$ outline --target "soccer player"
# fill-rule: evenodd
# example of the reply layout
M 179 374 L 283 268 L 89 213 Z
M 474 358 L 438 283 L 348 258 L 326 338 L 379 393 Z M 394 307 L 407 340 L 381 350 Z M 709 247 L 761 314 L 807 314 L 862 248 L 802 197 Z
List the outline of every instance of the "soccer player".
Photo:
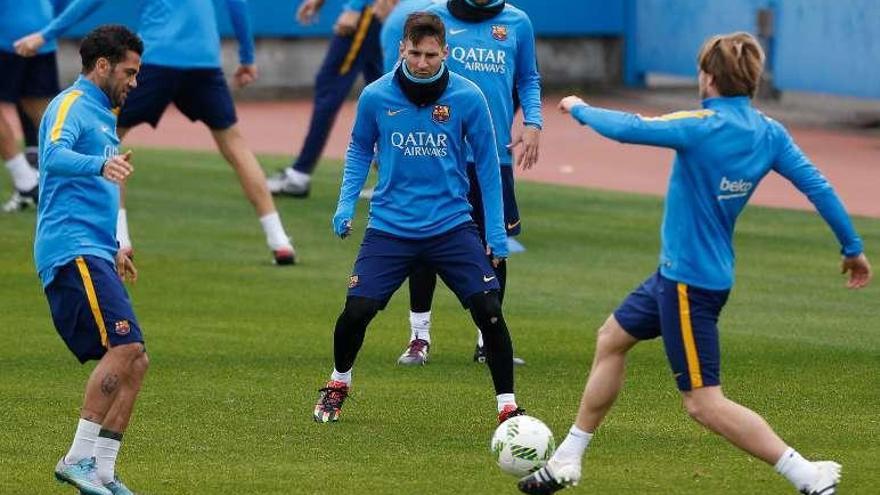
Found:
M 334 233 L 343 238 L 350 235 L 358 193 L 366 178 L 376 147 L 379 157 L 378 183 L 371 204 L 369 224 L 350 278 L 345 308 L 336 323 L 334 339 L 335 367 L 314 408 L 314 419 L 319 422 L 336 421 L 351 385 L 352 369 L 370 321 L 386 304 L 417 262 L 434 268 L 467 309 L 484 334 L 490 371 L 495 387 L 500 422 L 523 412 L 515 403 L 512 343 L 502 314 L 498 291 L 499 285 L 470 214 L 465 138 L 472 143 L 475 168 L 484 197 L 487 239 L 493 262 L 497 264 L 508 254 L 502 217 L 499 169 L 493 130 L 486 99 L 476 85 L 446 68 L 447 49 L 443 22 L 435 14 L 413 13 L 405 23 L 405 41 L 401 46 L 402 64 L 366 88 L 360 98 L 345 165 L 339 201 L 333 220 Z
M 449 60 L 450 69 L 477 84 L 484 93 L 489 103 L 496 136 L 497 151 L 500 158 L 505 223 L 507 235 L 512 237 L 520 234 L 521 224 L 514 189 L 513 166 L 517 160 L 523 169 L 530 169 L 538 159 L 540 135 L 542 127 L 540 75 L 537 70 L 534 33 L 530 20 L 525 13 L 502 0 L 451 0 L 432 6 L 428 11 L 438 14 L 446 23 L 451 53 Z M 436 285 L 436 275 L 420 266 L 411 276 L 409 285 L 411 306 L 410 318 L 411 336 L 408 345 L 398 360 L 399 364 L 418 365 L 426 363 L 431 342 L 430 333 L 432 299 Z M 474 209 L 474 219 L 483 232 L 481 189 L 473 185 L 478 181 L 472 165 L 468 167 L 471 184 L 469 199 Z M 514 92 L 518 95 L 524 114 L 524 128 L 511 137 L 515 107 Z M 494 267 L 500 286 L 500 299 L 503 303 L 507 276 L 506 261 Z M 484 362 L 486 357 L 482 334 L 478 330 L 474 358 L 475 362 Z M 521 145 L 523 149 L 516 161 L 512 149 Z M 524 362 L 516 358 L 517 365 Z
M 404 24 L 409 14 L 426 9 L 439 0 L 377 0 L 374 7 L 377 11 L 382 9 L 390 12 L 383 21 L 380 36 L 380 44 L 382 49 L 384 69 L 385 73 L 392 71 L 400 60 L 400 43 L 403 37 Z
M 381 21 L 374 14 L 371 0 L 349 0 L 345 5 L 334 26 L 334 34 L 315 80 L 313 109 L 308 132 L 298 156 L 290 166 L 269 177 L 268 186 L 272 194 L 303 198 L 309 196 L 311 176 L 321 156 L 338 113 L 359 74 L 363 74 L 366 84 L 372 83 L 383 74 L 379 36 Z M 323 5 L 325 0 L 303 0 L 296 15 L 301 24 L 311 24 Z
M 50 99 L 60 92 L 57 67 L 55 42 L 46 44 L 30 59 L 15 54 L 14 43 L 16 39 L 44 25 L 52 18 L 52 3 L 48 0 L 36 0 L 25 2 L 14 2 L 10 0 L 0 0 L 0 75 L 0 126 L 0 154 L 12 179 L 14 191 L 11 197 L 1 208 L 6 212 L 15 212 L 35 205 L 38 198 L 38 171 L 30 165 L 13 134 L 12 125 L 5 116 L 12 107 L 17 107 L 34 128 L 38 126 L 43 113 Z M 23 123 L 23 127 L 26 131 L 29 127 Z
M 275 261 L 278 265 L 289 265 L 295 263 L 295 253 L 289 237 L 285 231 L 265 182 L 265 176 L 255 156 L 248 147 L 236 124 L 237 118 L 233 101 L 220 64 L 220 41 L 213 0 L 141 0 L 139 30 L 146 47 L 138 86 L 129 97 L 119 116 L 118 131 L 122 139 L 132 126 L 145 122 L 156 127 L 166 107 L 173 102 L 192 121 L 200 120 L 208 126 L 220 152 L 235 171 L 246 196 L 255 209 Z M 234 76 L 237 86 L 245 86 L 257 79 L 258 70 L 254 62 L 254 46 L 246 0 L 225 0 L 239 44 L 240 65 Z M 73 0 L 58 17 L 41 30 L 16 42 L 16 50 L 23 55 L 30 54 L 102 5 L 107 0 Z M 122 248 L 132 249 L 124 206 L 119 213 L 117 234 Z
M 759 415 L 725 397 L 720 387 L 720 354 L 717 322 L 734 280 L 734 257 L 732 241 L 735 221 L 761 180 L 772 170 L 786 178 L 808 197 L 835 234 L 841 246 L 843 272 L 849 272 L 848 287 L 857 289 L 868 285 L 872 270 L 848 215 L 834 189 L 796 145 L 783 126 L 754 109 L 750 101 L 756 93 L 764 65 L 764 54 L 758 42 L 746 32 L 711 37 L 701 48 L 698 58 L 701 110 L 677 112 L 653 119 L 589 106 L 576 96 L 563 98 L 560 108 L 602 135 L 621 142 L 667 147 L 676 150 L 665 206 L 659 270 L 629 295 L 599 330 L 594 358 L 575 423 L 546 466 L 519 482 L 521 492 L 547 495 L 580 480 L 582 457 L 592 437 L 613 404 L 623 384 L 627 352 L 639 342 L 660 336 L 686 411 L 693 419 L 739 448 L 771 465 L 803 494 L 832 495 L 839 480 L 839 464 L 828 461 L 810 462 L 785 443 Z
M 58 334 L 80 362 L 99 360 L 87 381 L 79 422 L 72 445 L 55 467 L 55 478 L 78 487 L 82 493 L 94 495 L 124 495 L 132 493 L 115 474 L 116 458 L 148 365 L 143 336 L 121 279 L 136 280 L 137 272 L 130 258 L 118 249 L 115 237 L 119 187 L 133 171 L 129 153 L 119 155 L 115 108 L 121 105 L 136 84 L 143 44 L 139 38 L 123 26 L 108 25 L 97 28 L 88 34 L 81 43 L 82 73 L 75 83 L 52 100 L 40 125 L 40 159 L 42 170 L 34 251 L 36 265 Z

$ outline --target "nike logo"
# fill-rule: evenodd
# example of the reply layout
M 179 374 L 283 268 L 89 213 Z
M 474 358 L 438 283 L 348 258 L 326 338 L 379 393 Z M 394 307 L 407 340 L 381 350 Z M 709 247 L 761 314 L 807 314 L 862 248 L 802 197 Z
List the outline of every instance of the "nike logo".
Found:
M 451 29 L 448 31 L 450 35 L 454 35 L 459 34 L 463 32 L 467 31 L 467 28 L 463 28 L 465 29 Z
M 390 116 L 394 116 L 406 110 L 407 109 L 402 109 L 394 110 L 388 109 L 387 111 L 387 115 Z
M 509 222 L 507 225 L 507 230 L 511 230 L 515 228 L 520 225 L 521 221 L 522 220 L 518 220 L 510 224 Z
M 485 276 L 484 274 L 483 279 L 483 281 L 487 283 L 490 282 L 496 278 L 495 276 Z

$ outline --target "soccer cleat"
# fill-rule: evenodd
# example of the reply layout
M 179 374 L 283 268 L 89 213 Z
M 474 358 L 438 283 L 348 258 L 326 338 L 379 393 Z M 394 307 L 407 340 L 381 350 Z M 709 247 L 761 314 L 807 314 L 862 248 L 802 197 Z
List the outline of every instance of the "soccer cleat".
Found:
M 499 425 L 503 423 L 512 417 L 525 415 L 526 412 L 525 409 L 520 408 L 514 404 L 507 404 L 498 415 L 498 423 Z
M 840 478 L 841 465 L 832 461 L 817 461 L 812 463 L 817 469 L 819 474 L 817 480 L 813 482 L 810 486 L 800 491 L 804 495 L 832 495 L 836 494 L 836 487 L 839 482 Z
M 35 186 L 34 188 L 28 191 L 24 192 L 18 190 L 14 191 L 10 198 L 2 207 L 3 212 L 8 213 L 12 213 L 24 210 L 30 207 L 36 207 L 38 200 L 38 186 Z
M 55 477 L 59 482 L 68 483 L 79 489 L 81 494 L 88 495 L 115 495 L 109 489 L 103 486 L 97 475 L 96 461 L 94 457 L 82 459 L 76 463 L 72 464 L 67 464 L 63 456 L 56 465 L 54 473 Z
M 285 168 L 272 175 L 267 178 L 267 186 L 272 195 L 282 195 L 300 198 L 308 198 L 310 190 L 310 175 L 296 171 L 290 168 Z
M 118 477 L 114 477 L 114 480 L 108 483 L 104 484 L 104 487 L 108 489 L 113 495 L 137 495 L 127 487 Z
M 417 338 L 409 342 L 408 346 L 398 360 L 397 363 L 401 365 L 414 366 L 427 364 L 428 359 L 428 355 L 430 344 L 427 340 Z
M 547 465 L 535 472 L 519 480 L 518 487 L 521 492 L 532 495 L 549 495 L 569 486 L 573 486 L 579 483 L 581 476 L 580 464 L 563 464 L 557 463 L 551 458 Z
M 287 265 L 294 265 L 296 262 L 296 257 L 294 248 L 291 246 L 284 246 L 286 247 L 279 248 L 272 251 L 275 264 L 280 266 Z
M 486 363 L 487 357 L 485 347 L 476 344 L 473 356 L 473 361 L 479 363 Z M 521 358 L 514 356 L 513 359 L 513 364 L 518 366 L 520 365 L 524 365 L 525 361 Z
M 329 380 L 324 388 L 319 389 L 320 395 L 314 410 L 314 421 L 321 423 L 334 422 L 338 421 L 342 406 L 349 393 L 349 386 L 345 382 L 333 380 Z

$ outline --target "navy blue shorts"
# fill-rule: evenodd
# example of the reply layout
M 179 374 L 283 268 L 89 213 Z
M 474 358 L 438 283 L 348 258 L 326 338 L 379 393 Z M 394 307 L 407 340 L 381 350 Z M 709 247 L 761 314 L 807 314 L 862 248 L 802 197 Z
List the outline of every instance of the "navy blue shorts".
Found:
M 0 50 L 0 101 L 16 103 L 25 98 L 44 98 L 51 99 L 60 92 L 58 71 L 55 52 L 43 54 L 32 57 L 22 57 L 10 52 Z
M 415 265 L 422 264 L 434 270 L 448 287 L 454 292 L 463 306 L 467 307 L 467 299 L 476 294 L 501 288 L 481 242 L 479 233 L 475 224 L 468 222 L 443 234 L 425 239 L 405 239 L 374 229 L 367 229 L 349 281 L 348 296 L 364 297 L 380 301 L 383 309 L 390 298 L 406 279 Z
M 114 264 L 107 260 L 91 256 L 83 256 L 75 259 L 61 267 L 53 280 L 45 289 L 55 327 L 70 350 L 82 362 L 101 359 L 109 347 L 133 343 L 143 343 L 143 337 L 128 295 L 116 271 Z
M 728 298 L 729 290 L 708 290 L 673 281 L 662 276 L 658 270 L 627 297 L 614 313 L 616 320 L 630 335 L 642 341 L 662 336 L 666 353 L 679 389 L 685 391 L 708 386 L 720 385 L 720 355 L 719 334 L 717 324 L 720 313 Z
M 514 188 L 514 177 L 513 166 L 501 166 L 502 200 L 503 198 L 505 228 L 508 236 L 513 237 L 519 235 L 521 231 L 521 223 Z M 468 174 L 470 181 L 470 187 L 468 197 L 470 203 L 473 207 L 472 216 L 485 242 L 485 227 L 482 195 L 478 183 L 475 166 L 473 163 L 468 163 Z
M 118 117 L 118 127 L 129 128 L 145 122 L 155 128 L 168 105 L 172 103 L 192 121 L 203 121 L 211 130 L 226 130 L 238 122 L 233 101 L 222 70 L 218 68 L 194 69 L 184 69 L 144 64 L 137 77 L 138 86 L 129 93 Z

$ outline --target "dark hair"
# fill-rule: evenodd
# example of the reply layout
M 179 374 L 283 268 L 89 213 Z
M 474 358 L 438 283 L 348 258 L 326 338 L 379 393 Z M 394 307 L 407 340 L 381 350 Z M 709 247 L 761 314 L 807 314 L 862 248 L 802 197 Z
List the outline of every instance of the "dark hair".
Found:
M 698 56 L 698 65 L 701 70 L 713 76 L 714 84 L 722 96 L 745 96 L 754 97 L 758 88 L 764 68 L 765 55 L 760 44 L 751 34 L 744 32 L 737 32 L 729 34 L 713 36 L 705 42 Z
M 421 12 L 414 12 L 407 17 L 404 28 L 404 40 L 410 40 L 414 44 L 421 42 L 423 38 L 431 36 L 436 37 L 441 47 L 446 45 L 446 33 L 445 26 L 440 17 L 433 13 Z
M 82 41 L 80 48 L 80 53 L 82 61 L 82 72 L 87 73 L 93 70 L 99 58 L 106 58 L 112 66 L 124 60 L 128 51 L 133 51 L 140 55 L 143 53 L 143 44 L 140 38 L 126 27 L 122 25 L 102 25 L 89 32 Z

